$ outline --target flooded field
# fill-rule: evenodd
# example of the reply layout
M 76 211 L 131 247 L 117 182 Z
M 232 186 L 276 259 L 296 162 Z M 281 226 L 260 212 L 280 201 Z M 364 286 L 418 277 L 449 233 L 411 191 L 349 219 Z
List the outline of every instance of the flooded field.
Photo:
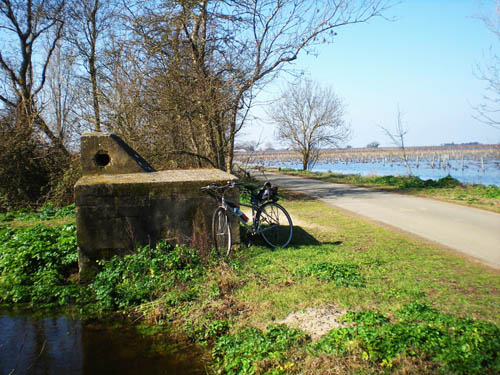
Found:
M 118 374 L 123 375 L 148 374 L 180 374 L 193 375 L 205 373 L 196 350 L 184 343 L 179 343 L 172 339 L 158 340 L 152 337 L 142 335 L 135 327 L 121 326 L 99 323 L 87 323 L 62 316 L 55 317 L 35 318 L 29 315 L 2 311 L 0 315 L 0 375 L 13 375 L 17 374 L 28 375 L 83 375 Z
M 409 162 L 412 174 L 423 179 L 438 179 L 449 175 L 466 184 L 500 185 L 500 146 L 494 145 L 482 148 L 446 148 L 442 147 L 426 148 L 412 148 L 408 150 Z M 341 150 L 325 152 L 313 167 L 311 171 L 351 174 L 358 174 L 364 176 L 376 175 L 380 176 L 389 175 L 408 175 L 408 168 L 402 160 L 400 150 L 388 148 L 377 150 L 363 149 Z M 237 160 L 251 164 L 269 167 L 301 169 L 302 165 L 298 154 L 291 152 L 278 152 L 263 152 L 252 155 L 238 155 Z

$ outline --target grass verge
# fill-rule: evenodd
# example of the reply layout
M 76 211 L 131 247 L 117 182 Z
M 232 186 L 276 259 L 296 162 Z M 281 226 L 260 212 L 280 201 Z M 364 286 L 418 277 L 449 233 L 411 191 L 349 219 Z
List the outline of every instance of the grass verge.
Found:
M 436 180 L 423 180 L 417 177 L 409 176 L 369 176 L 365 177 L 355 174 L 344 174 L 321 172 L 316 172 L 285 169 L 279 169 L 280 173 L 316 179 L 327 182 L 346 184 L 357 186 L 373 188 L 381 190 L 413 195 L 456 203 L 500 213 L 500 187 L 489 185 L 491 186 L 462 184 L 457 180 L 449 176 Z
M 48 203 L 37 210 L 33 210 L 28 208 L 15 211 L 0 212 L 0 229 L 7 227 L 14 228 L 29 227 L 41 224 L 50 226 L 68 224 L 74 223 L 75 217 L 75 205 L 73 204 L 63 207 L 56 207 L 53 203 Z
M 223 374 L 424 374 L 495 374 L 500 370 L 500 276 L 497 272 L 361 219 L 351 217 L 307 196 L 284 192 L 282 203 L 289 211 L 295 224 L 293 242 L 288 248 L 272 250 L 258 245 L 236 251 L 230 259 L 222 260 L 211 255 L 202 260 L 196 251 L 181 247 L 172 248 L 163 244 L 155 249 L 143 248 L 135 255 L 103 262 L 103 269 L 92 285 L 78 288 L 68 277 L 50 278 L 45 272 L 49 263 L 55 265 L 49 275 L 60 273 L 68 276 L 74 263 L 69 252 L 56 251 L 58 247 L 76 250 L 73 227 L 54 227 L 6 228 L 0 235 L 0 288 L 24 290 L 24 299 L 8 300 L 2 295 L 1 303 L 21 302 L 41 306 L 44 296 L 55 296 L 46 303 L 72 303 L 88 313 L 106 314 L 120 312 L 143 322 L 158 326 L 155 332 L 167 330 L 182 333 L 211 352 L 212 372 Z M 304 328 L 283 326 L 281 320 L 293 313 L 334 305 L 338 310 L 347 311 L 339 321 L 339 325 L 314 342 Z M 27 291 L 34 281 L 38 282 L 40 292 L 32 296 Z M 21 279 L 23 274 L 30 274 L 33 279 Z M 59 262 L 63 268 L 57 272 Z

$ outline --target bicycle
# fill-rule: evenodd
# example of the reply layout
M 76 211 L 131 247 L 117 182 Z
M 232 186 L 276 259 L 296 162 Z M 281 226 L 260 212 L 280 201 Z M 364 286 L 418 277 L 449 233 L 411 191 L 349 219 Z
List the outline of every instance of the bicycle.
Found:
M 220 186 L 213 183 L 200 189 L 206 192 L 214 198 L 217 202 L 218 206 L 214 212 L 212 222 L 212 235 L 216 251 L 220 255 L 229 256 L 231 251 L 232 243 L 231 225 L 229 217 L 234 216 L 244 225 L 249 234 L 253 235 L 260 234 L 266 243 L 273 248 L 282 248 L 288 245 L 292 239 L 293 231 L 293 224 L 289 214 L 282 206 L 277 203 L 277 187 L 273 186 L 268 182 L 265 183 L 263 188 L 259 190 L 260 185 L 251 185 L 232 181 L 228 181 L 226 185 Z M 250 204 L 233 201 L 224 196 L 230 189 L 234 189 L 237 186 L 241 186 L 250 196 Z M 240 210 L 240 206 L 248 207 L 252 209 L 252 223 L 249 225 L 249 218 Z

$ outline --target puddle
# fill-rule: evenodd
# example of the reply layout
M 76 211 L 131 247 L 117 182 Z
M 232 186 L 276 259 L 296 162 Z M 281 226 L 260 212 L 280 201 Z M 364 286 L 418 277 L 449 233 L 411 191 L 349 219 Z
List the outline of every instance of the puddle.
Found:
M 118 374 L 122 375 L 143 374 L 153 375 L 158 374 L 182 374 L 188 375 L 207 374 L 195 348 L 184 343 L 178 343 L 174 339 L 162 336 L 161 339 L 142 335 L 133 327 L 124 326 L 113 328 L 101 323 L 92 324 L 62 316 L 41 318 L 13 313 L 0 312 L 0 375 L 49 375 Z

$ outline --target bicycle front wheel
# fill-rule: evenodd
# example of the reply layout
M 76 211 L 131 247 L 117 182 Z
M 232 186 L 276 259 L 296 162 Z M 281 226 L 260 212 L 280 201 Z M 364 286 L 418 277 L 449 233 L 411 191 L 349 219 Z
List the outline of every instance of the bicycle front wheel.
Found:
M 214 213 L 213 217 L 212 226 L 212 232 L 215 248 L 218 255 L 225 256 L 229 256 L 231 249 L 232 243 L 230 222 L 226 210 L 222 207 L 218 207 Z
M 272 202 L 267 202 L 259 208 L 256 216 L 256 220 L 258 223 L 258 228 L 257 230 L 268 245 L 274 248 L 282 248 L 288 245 L 291 240 L 293 232 L 293 226 L 292 221 L 287 211 L 279 204 Z

